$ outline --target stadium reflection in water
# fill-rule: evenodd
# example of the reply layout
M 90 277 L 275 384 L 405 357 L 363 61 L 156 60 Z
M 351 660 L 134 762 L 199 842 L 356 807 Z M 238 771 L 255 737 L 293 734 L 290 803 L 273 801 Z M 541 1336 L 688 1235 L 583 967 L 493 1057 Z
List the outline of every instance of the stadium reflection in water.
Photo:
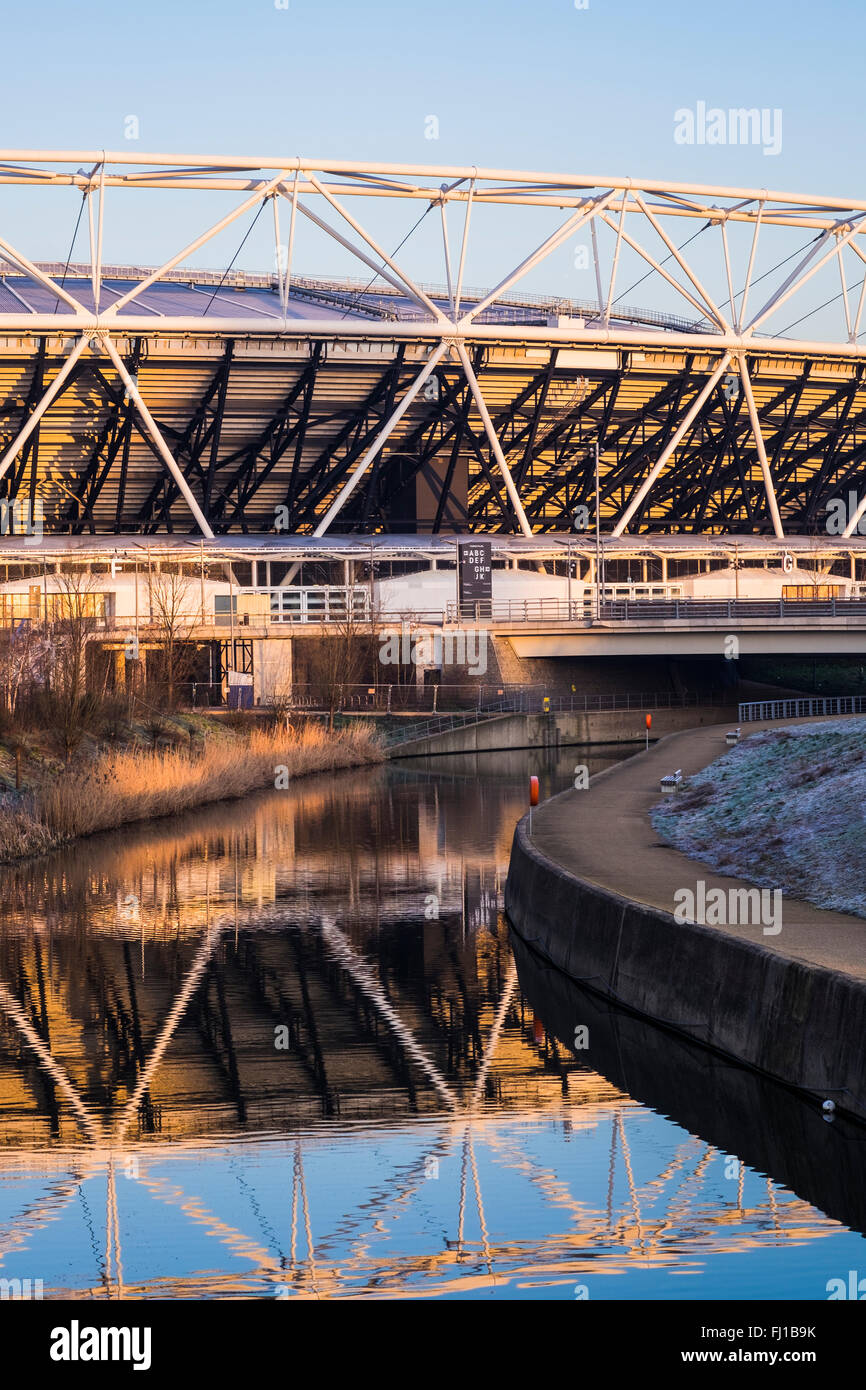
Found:
M 364 770 L 98 839 L 2 875 L 0 957 L 0 1280 L 41 1280 L 45 1297 L 281 1297 L 826 1298 L 826 1282 L 863 1266 L 864 1136 L 759 1079 L 599 1004 L 512 942 L 500 908 L 513 825 L 524 807 L 530 755 L 516 752 Z M 577 761 L 601 766 L 622 751 L 565 749 L 546 763 L 531 755 L 546 795 L 569 784 Z M 578 1025 L 588 1026 L 589 1048 L 574 1050 Z

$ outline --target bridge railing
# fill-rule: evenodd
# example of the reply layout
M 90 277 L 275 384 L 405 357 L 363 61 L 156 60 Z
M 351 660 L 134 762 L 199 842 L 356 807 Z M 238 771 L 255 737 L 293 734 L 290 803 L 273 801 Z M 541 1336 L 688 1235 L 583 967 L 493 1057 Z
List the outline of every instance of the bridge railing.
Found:
M 601 621 L 616 622 L 666 620 L 685 621 L 777 618 L 783 620 L 818 618 L 866 618 L 866 598 L 854 597 L 819 600 L 744 599 L 709 600 L 688 598 L 669 600 L 636 600 L 626 599 L 602 603 L 599 615 Z
M 866 713 L 866 696 L 806 696 L 739 703 L 738 717 L 741 724 L 747 722 L 810 718 L 821 716 Z
M 464 627 L 490 628 L 499 625 L 593 624 L 596 618 L 593 601 L 582 597 L 571 601 L 550 597 L 468 604 L 449 603 L 444 609 L 408 609 L 395 612 L 371 611 L 364 601 L 367 594 L 349 599 L 350 590 L 334 589 L 330 597 L 322 589 L 294 608 L 287 603 L 277 612 L 266 606 L 254 611 L 204 613 L 192 612 L 181 619 L 185 638 L 193 638 L 198 629 L 223 629 L 227 639 L 232 627 L 239 638 L 247 627 L 277 632 L 282 627 L 318 625 L 360 633 L 372 629 L 381 638 L 404 629 L 411 638 L 412 628 L 442 629 L 443 633 Z M 596 617 L 602 624 L 712 623 L 757 620 L 794 623 L 818 620 L 841 620 L 856 627 L 866 626 L 866 596 L 818 600 L 649 598 L 605 600 Z M 137 618 L 106 613 L 90 619 L 89 634 L 98 638 L 122 637 L 134 632 L 154 638 L 161 626 L 155 617 L 144 614 Z M 0 629 L 39 625 L 39 614 L 15 614 L 0 607 Z

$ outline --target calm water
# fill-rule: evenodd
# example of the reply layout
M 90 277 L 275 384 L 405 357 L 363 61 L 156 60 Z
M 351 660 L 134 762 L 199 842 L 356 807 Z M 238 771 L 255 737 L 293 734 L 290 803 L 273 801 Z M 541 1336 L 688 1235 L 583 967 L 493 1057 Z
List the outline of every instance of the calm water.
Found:
M 566 749 L 546 762 L 524 753 L 402 764 L 298 784 L 295 788 L 98 840 L 2 876 L 0 918 L 0 1278 L 42 1280 L 46 1297 L 321 1297 L 346 1295 L 592 1299 L 825 1298 L 827 1280 L 866 1270 L 866 1132 L 831 1123 L 789 1094 L 590 999 L 512 940 L 501 910 L 512 829 L 525 804 L 528 772 L 539 772 L 544 796 L 569 784 L 577 761 L 598 769 L 622 751 Z M 577 1024 L 588 1027 L 590 1049 L 573 1051 Z

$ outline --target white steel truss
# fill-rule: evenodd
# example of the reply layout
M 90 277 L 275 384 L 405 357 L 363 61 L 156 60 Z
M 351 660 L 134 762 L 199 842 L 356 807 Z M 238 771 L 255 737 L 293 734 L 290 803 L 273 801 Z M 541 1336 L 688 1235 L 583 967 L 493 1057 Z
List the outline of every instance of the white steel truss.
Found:
M 628 178 L 452 166 L 422 166 L 284 156 L 196 156 L 113 151 L 0 151 L 0 183 L 10 188 L 75 188 L 85 200 L 90 240 L 89 295 L 18 250 L 0 221 L 0 276 L 10 295 L 0 313 L 0 337 L 55 335 L 74 346 L 0 459 L 0 479 L 23 449 L 88 346 L 109 358 L 202 534 L 213 534 L 207 518 L 123 361 L 123 342 L 134 336 L 297 338 L 419 341 L 427 345 L 427 361 L 337 494 L 330 499 L 314 534 L 323 535 L 445 354 L 459 360 L 520 530 L 531 535 L 531 527 L 467 350 L 469 345 L 495 342 L 631 350 L 662 347 L 699 353 L 709 374 L 675 432 L 616 522 L 613 534 L 623 534 L 732 360 L 742 386 L 774 533 L 784 534 L 747 361 L 762 353 L 855 362 L 866 357 L 860 326 L 866 297 L 866 200 Z M 169 313 L 146 302 L 147 293 L 232 226 L 243 226 L 272 203 L 279 308 L 243 318 L 216 289 L 200 313 Z M 178 197 L 217 192 L 238 198 L 234 206 L 152 269 L 130 276 L 129 288 L 106 295 L 105 247 L 114 200 L 158 191 Z M 297 318 L 290 312 L 297 214 L 349 254 L 399 297 L 400 308 L 385 321 L 353 314 Z M 520 324 L 501 311 L 510 291 L 584 229 L 591 240 L 597 311 L 577 318 Z M 443 293 L 423 283 L 364 224 L 372 200 L 435 211 L 440 222 Z M 545 212 L 552 226 L 539 242 L 536 217 L 522 257 L 488 291 L 468 292 L 464 283 L 467 256 L 496 251 L 500 238 L 490 230 L 492 215 L 514 217 L 519 208 Z M 646 295 L 672 300 L 693 317 L 668 326 L 636 328 L 616 293 L 629 253 L 650 283 Z M 817 315 L 822 338 L 791 337 L 777 316 L 784 305 L 795 315 L 794 326 Z M 807 298 L 824 268 L 842 281 L 828 305 Z M 54 299 L 51 305 L 28 306 L 25 287 L 15 281 L 31 281 Z M 290 209 L 286 255 L 281 245 L 280 207 Z M 807 246 L 789 250 L 792 231 L 808 234 Z M 762 284 L 759 310 L 746 312 L 759 280 Z M 456 240 L 449 234 L 449 214 L 457 217 Z M 846 264 L 861 277 L 849 285 Z M 685 247 L 708 232 L 694 253 Z M 735 229 L 745 240 L 736 254 Z

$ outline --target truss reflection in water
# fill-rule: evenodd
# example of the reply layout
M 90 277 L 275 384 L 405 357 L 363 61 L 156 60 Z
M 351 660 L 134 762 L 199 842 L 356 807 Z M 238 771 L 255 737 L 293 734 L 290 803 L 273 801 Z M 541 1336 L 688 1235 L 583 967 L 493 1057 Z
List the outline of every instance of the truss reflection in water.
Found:
M 598 1052 L 576 1058 L 570 1046 L 578 1004 L 518 949 L 521 983 L 498 906 L 512 827 L 522 807 L 523 777 L 507 762 L 483 779 L 390 769 L 345 776 L 157 827 L 101 840 L 5 875 L 0 958 L 0 1108 L 6 1145 L 0 1160 L 0 1269 L 8 1278 L 35 1258 L 50 1262 L 49 1296 L 428 1295 L 534 1285 L 560 1289 L 601 1271 L 701 1269 L 712 1256 L 838 1235 L 811 1202 L 855 1224 L 860 1218 L 808 1170 L 791 1173 L 799 1198 L 739 1166 L 735 1184 L 725 1175 L 737 1135 L 723 1102 L 739 1074 L 717 1066 L 712 1085 L 732 1141 L 702 1114 L 684 1119 L 700 1140 L 644 1109 L 636 1096 L 675 1116 L 682 1059 L 650 1031 L 611 1042 L 611 1012 L 597 1010 L 590 1031 Z M 48 1239 L 53 1227 L 80 1243 L 82 1220 L 91 1248 L 70 1267 Z M 630 1074 L 651 1054 L 653 1094 L 644 1096 Z M 780 1154 L 767 1145 L 755 1156 L 768 1172 L 785 1172 Z M 690 1095 L 707 1093 L 706 1063 L 695 1061 Z M 782 1137 L 803 1119 L 796 1110 L 778 1117 Z M 105 1240 L 96 1240 L 96 1205 L 105 1212 Z M 819 1124 L 822 1142 L 834 1144 L 840 1132 Z M 846 1184 L 862 1190 L 862 1173 L 845 1172 Z M 742 1114 L 767 1101 L 746 1095 Z M 862 1150 L 847 1145 L 849 1167 Z

